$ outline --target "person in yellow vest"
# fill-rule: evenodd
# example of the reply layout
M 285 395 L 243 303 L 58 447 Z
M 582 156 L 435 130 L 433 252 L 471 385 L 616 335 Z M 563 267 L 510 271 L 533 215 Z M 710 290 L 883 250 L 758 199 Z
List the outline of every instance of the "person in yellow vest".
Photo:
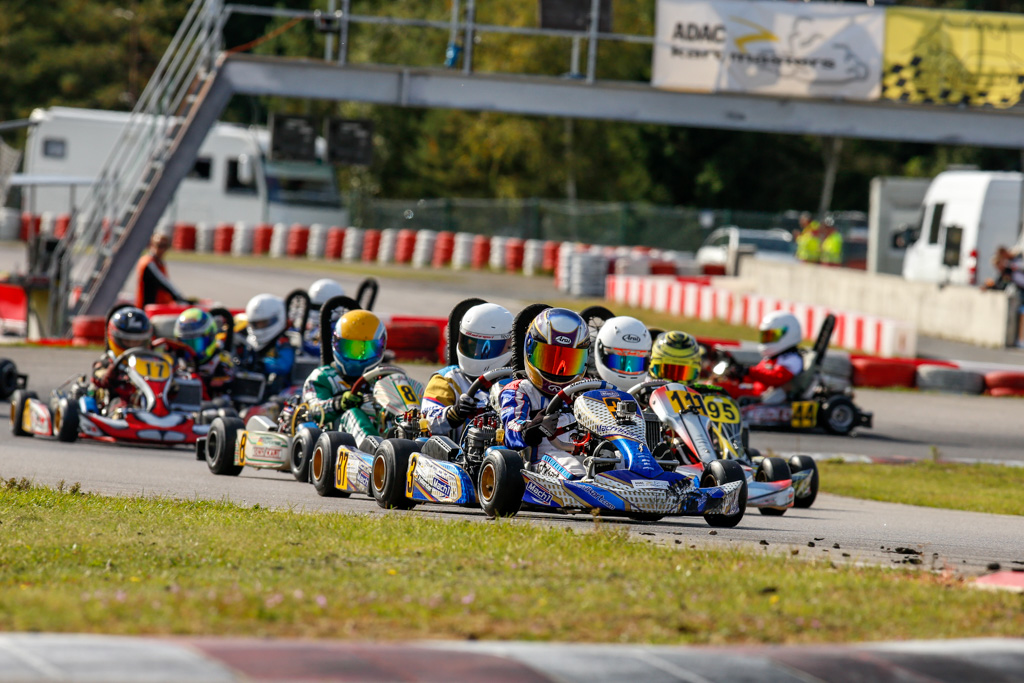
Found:
M 796 237 L 797 250 L 796 255 L 798 260 L 809 263 L 818 263 L 821 258 L 821 240 L 820 225 L 817 221 L 812 219 L 809 213 L 805 212 L 800 215 L 800 230 Z
M 821 242 L 820 262 L 825 265 L 837 267 L 842 265 L 843 245 L 843 238 L 841 233 L 834 225 L 831 218 L 826 218 L 824 225 L 824 236 Z

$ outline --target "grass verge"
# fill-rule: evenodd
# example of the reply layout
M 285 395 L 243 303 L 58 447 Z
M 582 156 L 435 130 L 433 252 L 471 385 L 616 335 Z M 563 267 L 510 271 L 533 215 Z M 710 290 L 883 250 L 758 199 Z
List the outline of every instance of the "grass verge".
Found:
M 211 502 L 107 497 L 30 486 L 25 480 L 0 484 L 0 631 L 91 632 L 121 634 L 193 634 L 377 639 L 462 638 L 644 642 L 656 643 L 801 642 L 1014 635 L 1024 632 L 1024 597 L 969 590 L 953 574 L 848 566 L 748 551 L 699 549 L 644 543 L 604 526 L 584 534 L 517 521 L 490 523 L 437 521 L 404 512 L 386 515 L 304 514 Z
M 1014 492 L 1024 491 L 1024 468 L 985 464 L 952 463 L 929 461 L 915 461 L 902 464 L 870 464 L 848 463 L 836 460 L 819 462 L 821 489 L 830 493 L 858 498 L 930 507 L 1000 514 L 1024 515 L 1024 498 Z

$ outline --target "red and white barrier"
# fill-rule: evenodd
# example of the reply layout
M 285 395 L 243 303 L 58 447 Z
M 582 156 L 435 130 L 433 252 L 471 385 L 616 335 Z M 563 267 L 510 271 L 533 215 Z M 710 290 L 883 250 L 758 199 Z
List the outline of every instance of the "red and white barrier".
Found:
M 836 316 L 836 328 L 833 338 L 834 345 L 864 351 L 884 357 L 899 356 L 913 356 L 916 350 L 916 328 L 907 322 L 847 311 L 831 311 L 823 307 L 746 294 L 712 286 L 703 279 L 666 276 L 635 276 L 611 275 L 606 280 L 606 298 L 617 303 L 702 320 L 720 320 L 734 324 L 756 326 L 764 315 L 775 310 L 788 310 L 800 320 L 806 340 L 815 338 L 822 322 L 829 311 Z

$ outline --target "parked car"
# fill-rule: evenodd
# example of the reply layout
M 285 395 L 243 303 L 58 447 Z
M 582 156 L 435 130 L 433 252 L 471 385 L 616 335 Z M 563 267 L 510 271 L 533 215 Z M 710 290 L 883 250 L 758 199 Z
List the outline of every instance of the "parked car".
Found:
M 791 233 L 782 229 L 772 229 L 764 230 L 746 229 L 735 226 L 725 226 L 713 231 L 696 253 L 696 260 L 705 274 L 718 275 L 725 274 L 731 249 L 747 246 L 754 248 L 758 258 L 796 262 L 796 245 Z

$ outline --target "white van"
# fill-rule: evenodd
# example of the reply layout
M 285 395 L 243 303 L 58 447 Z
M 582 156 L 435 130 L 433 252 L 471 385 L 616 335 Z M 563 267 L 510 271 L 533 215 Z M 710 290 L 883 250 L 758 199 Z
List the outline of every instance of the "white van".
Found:
M 163 221 L 213 224 L 223 222 L 347 225 L 347 211 L 343 208 L 333 166 L 322 162 L 288 162 L 268 160 L 269 132 L 265 129 L 217 122 L 205 138 L 191 172 L 182 181 L 164 216 Z M 47 212 L 58 214 L 72 212 L 72 201 L 80 207 L 88 190 L 79 188 L 77 196 L 67 187 L 54 186 L 54 178 L 97 178 L 129 118 L 129 113 L 54 107 L 33 111 L 24 156 L 23 210 L 36 214 Z M 322 160 L 325 150 L 323 140 L 318 138 L 317 151 Z M 31 178 L 46 178 L 50 184 L 32 185 Z
M 1015 172 L 947 171 L 936 176 L 928 188 L 922 207 L 917 240 L 907 248 L 902 271 L 904 278 L 909 280 L 966 285 L 977 285 L 997 275 L 991 261 L 998 246 L 1012 246 L 1020 240 L 1023 176 Z

